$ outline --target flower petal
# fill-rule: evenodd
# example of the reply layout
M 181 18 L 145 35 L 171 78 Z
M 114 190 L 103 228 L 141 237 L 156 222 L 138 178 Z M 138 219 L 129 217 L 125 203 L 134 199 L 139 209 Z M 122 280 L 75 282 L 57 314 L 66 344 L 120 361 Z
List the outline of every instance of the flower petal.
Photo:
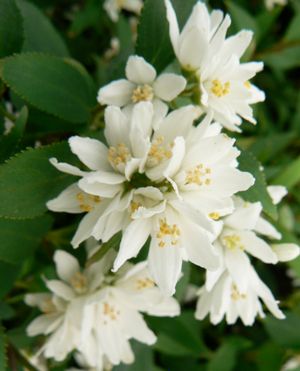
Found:
M 279 261 L 282 262 L 286 262 L 294 259 L 298 257 L 300 253 L 300 249 L 298 248 L 300 247 L 295 244 L 291 243 L 284 243 L 280 244 L 276 244 L 272 245 L 273 250 L 277 256 Z
M 82 193 L 81 189 L 78 187 L 78 183 L 74 183 L 68 187 L 63 191 L 55 198 L 47 202 L 47 208 L 52 211 L 59 212 L 78 213 L 82 213 L 77 197 L 78 194 Z
M 48 288 L 50 290 L 56 295 L 68 301 L 72 300 L 75 296 L 74 292 L 71 288 L 70 286 L 69 286 L 65 283 L 59 280 L 47 280 L 46 283 L 46 285 Z
M 80 159 L 82 163 L 83 163 L 92 170 L 107 170 L 107 171 L 111 168 L 107 160 L 107 148 L 104 144 L 97 140 L 86 137 L 73 136 L 69 140 L 69 144 L 73 153 Z
M 135 56 L 130 56 L 127 62 L 126 67 L 126 76 L 128 80 L 136 84 L 152 84 L 156 77 L 156 72 L 153 66 L 146 62 L 144 58 L 134 55 Z
M 159 76 L 154 83 L 153 87 L 154 87 L 155 96 L 159 98 L 168 102 L 173 100 L 174 99 L 184 90 L 186 85 L 186 81 L 184 77 L 171 73 L 164 73 Z
M 72 278 L 78 272 L 80 272 L 80 267 L 78 262 L 76 258 L 72 255 L 62 250 L 56 250 L 55 254 L 54 255 L 54 261 L 56 265 L 56 270 L 59 277 L 61 279 L 64 281 L 69 282 Z
M 105 86 L 99 90 L 97 99 L 100 104 L 107 105 L 112 105 L 121 107 L 130 103 L 131 99 L 132 93 L 135 87 L 135 85 L 125 79 L 119 79 L 121 80 L 114 81 L 109 84 Z
M 175 54 L 178 55 L 178 50 L 179 32 L 179 28 L 175 11 L 170 0 L 165 0 L 165 4 L 167 13 L 167 19 L 169 23 L 169 30 L 170 38 Z
M 87 173 L 83 171 L 82 171 L 76 167 L 67 163 L 57 162 L 59 161 L 55 158 L 50 158 L 49 160 L 51 164 L 55 167 L 60 171 L 71 175 L 79 176 L 83 176 Z

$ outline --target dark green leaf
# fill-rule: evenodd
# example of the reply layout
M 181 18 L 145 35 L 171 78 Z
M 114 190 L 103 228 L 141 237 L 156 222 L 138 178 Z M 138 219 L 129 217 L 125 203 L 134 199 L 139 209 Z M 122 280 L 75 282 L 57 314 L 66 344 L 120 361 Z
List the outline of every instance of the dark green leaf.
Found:
M 284 354 L 282 349 L 276 344 L 272 343 L 274 342 L 264 343 L 259 349 L 258 351 L 257 358 L 256 356 L 258 369 L 260 371 L 269 371 L 280 370 L 282 365 L 283 359 Z
M 295 348 L 300 349 L 300 330 L 299 332 L 300 324 L 300 317 L 298 314 L 291 312 L 287 312 L 285 320 L 279 320 L 269 315 L 263 322 L 266 329 L 273 341 L 278 344 L 285 347 L 291 348 Z
M 23 17 L 24 35 L 24 43 L 22 49 L 23 52 L 30 52 L 32 51 L 43 52 L 59 56 L 69 56 L 69 53 L 64 42 L 56 30 L 45 15 L 33 4 L 24 0 L 17 0 L 16 3 Z
M 285 41 L 299 41 L 300 43 L 300 14 L 296 14 L 290 23 L 286 32 L 284 36 Z
M 0 74 L 5 83 L 15 92 L 32 105 L 41 110 L 54 115 L 71 122 L 80 123 L 87 121 L 90 116 L 90 110 L 94 103 L 94 91 L 91 91 L 91 87 L 87 82 L 86 77 L 75 67 L 68 61 L 56 57 L 35 53 L 27 53 L 8 58 L 2 61 L 0 68 Z
M 135 361 L 132 365 L 128 365 L 122 364 L 113 368 L 113 371 L 142 371 L 140 370 L 147 371 L 154 371 L 155 369 L 154 358 L 153 350 L 147 345 L 139 343 L 140 342 L 133 341 L 132 344 L 133 351 L 135 356 Z
M 230 16 L 231 14 L 233 24 L 236 32 L 240 31 L 242 29 L 246 29 L 251 30 L 255 32 L 255 38 L 258 38 L 259 34 L 259 29 L 256 23 L 256 21 L 254 17 L 244 8 L 238 5 L 237 2 L 231 1 L 226 1 L 226 4 L 229 10 Z
M 164 2 L 163 0 L 146 0 L 142 12 L 138 29 L 138 36 L 136 48 L 136 53 L 144 58 L 156 68 L 157 72 L 161 72 L 174 59 L 174 55 L 169 36 L 169 25 L 166 16 L 166 12 Z M 190 14 L 192 7 L 196 1 L 194 0 L 173 0 L 174 8 L 177 14 L 179 23 L 183 25 Z
M 15 124 L 8 135 L 3 136 L 0 140 L 0 162 L 4 161 L 5 160 L 13 154 L 15 149 L 22 137 L 24 132 L 28 116 L 28 111 L 27 107 L 23 107 L 16 121 L 15 120 Z
M 300 157 L 299 157 L 293 161 L 274 179 L 272 183 L 277 184 L 283 185 L 289 189 L 290 190 L 300 182 Z
M 15 265 L 10 264 L 0 261 L 0 298 L 2 298 L 9 292 L 18 276 L 20 271 L 20 267 Z
M 266 64 L 275 69 L 279 69 L 286 70 L 298 67 L 300 66 L 300 42 L 298 43 L 284 44 L 268 52 L 261 55 L 261 58 Z
M 4 331 L 4 329 L 1 323 L 0 324 L 0 369 L 1 371 L 5 371 L 7 366 L 7 362 L 6 347 L 7 346 L 6 339 L 6 335 Z
M 171 318 L 165 318 L 161 319 L 157 318 L 153 318 L 149 319 L 151 327 L 155 329 L 158 336 L 157 342 L 155 343 L 154 348 L 163 353 L 176 356 L 183 356 L 188 355 L 192 357 L 200 357 L 201 354 L 205 349 L 204 345 L 197 330 L 199 330 L 199 321 L 196 320 L 193 313 L 188 312 L 186 313 L 182 313 L 179 317 Z
M 0 260 L 9 263 L 17 264 L 29 257 L 38 246 L 46 232 L 48 231 L 52 223 L 52 218 L 47 215 L 33 219 L 25 220 L 13 220 L 0 218 L 0 238 L 1 242 L 0 247 Z
M 262 203 L 263 209 L 271 218 L 276 218 L 277 214 L 276 208 L 272 201 L 270 196 L 267 191 L 267 187 L 264 173 L 262 169 L 261 170 L 261 165 L 253 155 L 251 152 L 246 151 L 242 151 L 238 158 L 239 164 L 239 169 L 243 171 L 247 171 L 251 173 L 255 178 L 255 182 L 253 186 L 246 191 L 240 192 L 240 196 L 247 201 L 252 202 L 256 202 L 260 201 Z
M 31 218 L 40 215 L 46 211 L 46 202 L 57 195 L 63 189 L 74 181 L 75 178 L 57 171 L 49 162 L 49 158 L 56 157 L 62 161 L 71 162 L 73 157 L 66 143 L 61 143 L 40 148 L 27 150 L 10 159 L 6 164 L 0 166 L 0 216 L 11 218 Z
M 23 33 L 22 18 L 20 13 L 16 5 L 14 0 L 0 0 L 0 58 L 7 56 L 20 51 L 23 41 Z

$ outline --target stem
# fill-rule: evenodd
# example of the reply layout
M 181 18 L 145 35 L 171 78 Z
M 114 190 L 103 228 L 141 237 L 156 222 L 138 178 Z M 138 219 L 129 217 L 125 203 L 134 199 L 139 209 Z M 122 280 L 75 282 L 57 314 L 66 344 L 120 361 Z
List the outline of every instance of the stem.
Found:
M 0 105 L 0 113 L 11 121 L 14 122 L 16 121 L 16 117 L 12 114 L 8 112 Z
M 94 263 L 102 259 L 107 252 L 112 248 L 114 248 L 118 245 L 119 245 L 121 238 L 121 232 L 118 232 L 108 241 L 102 244 L 101 248 L 93 255 L 90 257 L 86 263 L 87 268 L 88 267 L 92 265 Z

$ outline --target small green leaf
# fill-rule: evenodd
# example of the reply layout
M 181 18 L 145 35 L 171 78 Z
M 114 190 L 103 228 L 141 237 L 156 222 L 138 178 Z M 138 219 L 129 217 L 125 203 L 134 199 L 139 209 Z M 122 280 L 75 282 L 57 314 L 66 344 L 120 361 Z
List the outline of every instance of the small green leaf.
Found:
M 9 263 L 16 264 L 20 263 L 30 256 L 38 246 L 46 232 L 50 229 L 52 222 L 52 218 L 48 215 L 47 215 L 33 219 L 21 220 L 12 220 L 0 218 L 0 238 L 1 242 L 0 247 L 0 260 Z
M 253 155 L 251 152 L 246 151 L 242 151 L 239 157 L 238 156 L 239 168 L 240 170 L 249 172 L 255 177 L 255 182 L 253 186 L 246 191 L 238 193 L 245 200 L 251 202 L 261 202 L 264 212 L 274 219 L 277 217 L 277 211 L 275 205 L 274 205 L 270 196 L 267 191 L 267 187 L 264 173 L 262 169 L 261 170 L 261 165 Z
M 14 0 L 0 0 L 0 58 L 2 58 L 18 52 L 20 51 L 22 46 L 23 40 L 23 33 L 22 18 L 20 13 L 16 5 Z
M 282 171 L 280 173 L 272 182 L 274 184 L 284 185 L 286 187 L 290 190 L 300 182 L 300 157 L 299 157 L 293 161 Z
M 90 116 L 90 111 L 95 102 L 95 97 L 90 85 L 88 84 L 85 76 L 67 60 L 52 56 L 45 55 L 37 53 L 26 53 L 7 58 L 2 61 L 0 67 L 0 75 L 4 82 L 16 93 L 32 105 L 41 110 L 71 122 L 76 123 L 81 123 L 87 121 Z
M 298 314 L 291 312 L 287 312 L 285 320 L 279 320 L 269 315 L 263 322 L 264 325 L 268 333 L 272 339 L 275 343 L 288 348 L 295 348 L 300 349 L 300 330 L 299 332 L 300 324 L 300 317 Z
M 13 154 L 15 149 L 22 137 L 24 132 L 28 116 L 28 111 L 27 106 L 23 107 L 13 127 L 8 135 L 3 136 L 0 140 L 0 163 L 8 158 Z
M 46 206 L 46 202 L 54 197 L 68 185 L 77 179 L 56 170 L 49 162 L 49 158 L 56 157 L 61 161 L 72 162 L 73 155 L 70 152 L 67 143 L 60 143 L 35 149 L 29 149 L 8 160 L 4 165 L 0 166 L 0 216 L 10 218 L 32 218 L 42 214 L 47 210 Z
M 15 0 L 23 18 L 24 34 L 24 43 L 22 49 L 23 52 L 30 52 L 32 51 L 43 52 L 59 56 L 69 56 L 69 53 L 63 40 L 59 34 L 50 22 L 49 20 L 36 6 L 29 2 L 24 0 Z

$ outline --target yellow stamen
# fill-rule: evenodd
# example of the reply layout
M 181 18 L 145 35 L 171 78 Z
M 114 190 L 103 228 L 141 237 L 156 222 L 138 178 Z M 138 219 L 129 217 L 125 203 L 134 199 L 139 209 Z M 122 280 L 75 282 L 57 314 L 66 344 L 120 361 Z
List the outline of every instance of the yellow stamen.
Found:
M 222 97 L 230 93 L 230 82 L 226 82 L 223 84 L 217 79 L 216 79 L 212 81 L 211 93 L 212 92 L 215 96 L 220 97 Z
M 170 159 L 172 155 L 172 151 L 170 150 L 169 146 L 164 145 L 164 138 L 163 136 L 159 136 L 153 140 L 150 150 L 148 154 L 148 165 L 150 166 L 154 166 L 158 165 L 161 161 L 168 159 Z
M 210 214 L 209 212 L 209 217 L 214 220 L 219 220 L 220 218 L 220 214 L 216 212 L 211 212 Z
M 239 249 L 244 250 L 244 246 L 242 245 L 240 236 L 236 235 L 237 234 L 233 234 L 231 235 L 227 235 L 223 237 L 222 238 L 222 242 L 228 249 L 233 250 Z
M 100 197 L 95 195 L 90 195 L 82 192 L 78 192 L 80 193 L 77 193 L 76 198 L 79 204 L 80 209 L 84 212 L 89 212 L 93 210 L 94 209 L 94 205 L 101 202 L 101 198 Z
M 211 184 L 211 179 L 208 175 L 212 173 L 210 168 L 205 168 L 203 164 L 200 164 L 198 165 L 192 169 L 187 171 L 186 174 L 185 184 L 209 185 Z
M 166 246 L 166 242 L 163 240 L 167 237 L 171 237 L 171 245 L 175 245 L 178 243 L 179 239 L 181 233 L 180 230 L 176 224 L 171 225 L 167 223 L 165 218 L 159 220 L 159 230 L 155 237 L 157 237 L 159 241 L 158 245 L 162 248 Z
M 242 299 L 246 299 L 247 295 L 245 294 L 241 294 L 238 289 L 236 285 L 234 284 L 232 284 L 231 291 L 231 299 L 235 301 Z
M 145 85 L 136 86 L 138 87 L 133 91 L 131 99 L 133 103 L 137 103 L 143 101 L 152 101 L 153 97 L 154 97 L 153 88 L 149 85 L 145 84 Z
M 81 294 L 85 293 L 87 290 L 87 280 L 85 276 L 80 272 L 76 272 L 71 279 L 70 282 L 76 293 Z
M 136 283 L 136 286 L 137 290 L 143 290 L 141 289 L 151 288 L 155 286 L 155 285 L 154 281 L 149 278 L 146 278 L 142 279 L 138 279 Z
M 118 315 L 120 314 L 120 312 L 115 310 L 115 308 L 106 302 L 105 302 L 103 306 L 103 314 L 108 317 L 112 320 L 116 320 Z
M 126 145 L 123 143 L 121 143 L 116 146 L 118 147 L 112 147 L 114 146 L 109 147 L 108 154 L 108 159 L 113 166 L 117 166 L 121 164 L 126 164 L 127 162 L 131 157 L 130 152 Z

